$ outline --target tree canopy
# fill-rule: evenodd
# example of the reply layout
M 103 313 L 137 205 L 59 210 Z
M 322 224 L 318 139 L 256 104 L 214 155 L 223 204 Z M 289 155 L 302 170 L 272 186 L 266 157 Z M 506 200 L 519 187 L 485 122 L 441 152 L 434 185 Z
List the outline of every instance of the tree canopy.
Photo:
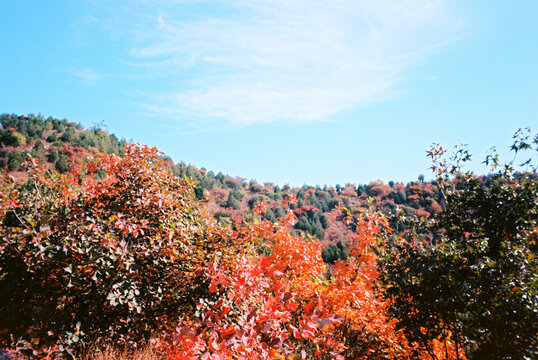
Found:
M 391 302 L 390 312 L 398 321 L 398 327 L 404 330 L 410 341 L 427 350 L 434 339 L 453 339 L 457 346 L 463 348 L 470 359 L 527 359 L 537 356 L 538 310 L 538 265 L 536 256 L 538 233 L 538 179 L 532 155 L 518 167 L 513 160 L 501 166 L 495 152 L 484 160 L 495 172 L 486 177 L 478 177 L 462 170 L 463 164 L 471 158 L 466 148 L 459 148 L 448 162 L 443 147 L 434 146 L 429 153 L 433 160 L 433 169 L 439 176 L 438 181 L 445 197 L 446 209 L 426 224 L 415 223 L 413 230 L 425 228 L 424 236 L 413 232 L 387 246 L 387 253 L 380 265 L 384 269 L 380 278 L 385 297 Z M 517 132 L 512 150 L 516 153 L 538 150 L 538 137 L 532 138 L 527 132 Z

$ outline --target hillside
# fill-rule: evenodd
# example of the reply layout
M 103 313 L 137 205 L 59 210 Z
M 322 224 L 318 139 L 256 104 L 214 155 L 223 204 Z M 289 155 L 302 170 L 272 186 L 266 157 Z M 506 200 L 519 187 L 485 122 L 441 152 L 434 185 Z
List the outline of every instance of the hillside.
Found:
M 2 115 L 0 133 L 3 173 L 0 191 L 0 358 L 82 358 L 87 350 L 111 347 L 127 351 L 125 358 L 133 358 L 132 352 L 143 347 L 158 359 L 428 359 L 536 358 L 537 308 L 537 216 L 538 180 L 532 159 L 518 166 L 513 162 L 501 165 L 496 157 L 485 158 L 495 166 L 487 178 L 460 171 L 460 164 L 470 158 L 467 152 L 447 164 L 443 147 L 431 148 L 430 157 L 439 174 L 436 185 L 421 180 L 407 184 L 373 182 L 369 184 L 328 187 L 262 185 L 174 162 L 149 146 L 129 144 L 99 128 L 87 129 L 67 121 L 33 116 Z M 529 130 L 519 130 L 514 137 L 513 152 L 536 151 L 538 141 Z M 43 160 L 23 163 L 28 154 Z
M 22 180 L 25 175 L 22 165 L 28 155 L 38 158 L 49 166 L 53 167 L 61 173 L 67 172 L 72 170 L 89 155 L 101 152 L 109 154 L 121 152 L 126 143 L 124 140 L 120 140 L 114 135 L 108 133 L 100 128 L 86 129 L 79 125 L 65 120 L 61 120 L 50 117 L 46 119 L 41 116 L 27 115 L 2 114 L 0 119 L 1 123 L 0 132 L 0 166 L 18 180 Z
M 329 262 L 342 255 L 341 249 L 345 248 L 349 234 L 353 231 L 342 222 L 333 220 L 341 215 L 340 207 L 345 207 L 353 214 L 371 206 L 389 216 L 390 226 L 398 231 L 405 230 L 405 224 L 397 214 L 427 218 L 441 211 L 443 206 L 439 192 L 433 183 L 417 181 L 404 184 L 391 181 L 385 185 L 380 179 L 366 184 L 349 184 L 326 187 L 304 185 L 300 187 L 280 186 L 270 183 L 259 184 L 255 180 L 247 181 L 239 177 L 233 177 L 198 168 L 183 162 L 174 163 L 170 157 L 163 156 L 166 165 L 172 173 L 182 178 L 186 177 L 196 181 L 195 193 L 197 198 L 206 200 L 206 208 L 219 222 L 229 224 L 249 216 L 256 203 L 263 201 L 269 205 L 262 215 L 264 219 L 274 221 L 285 214 L 282 202 L 287 195 L 294 194 L 298 202 L 289 205 L 298 219 L 293 228 L 296 234 L 304 233 L 322 240 L 331 245 L 324 254 Z M 73 171 L 90 155 L 100 152 L 109 154 L 120 153 L 127 142 L 98 127 L 88 129 L 67 120 L 31 115 L 3 114 L 0 119 L 0 167 L 19 181 L 25 178 L 23 163 L 28 154 L 39 159 L 61 173 Z

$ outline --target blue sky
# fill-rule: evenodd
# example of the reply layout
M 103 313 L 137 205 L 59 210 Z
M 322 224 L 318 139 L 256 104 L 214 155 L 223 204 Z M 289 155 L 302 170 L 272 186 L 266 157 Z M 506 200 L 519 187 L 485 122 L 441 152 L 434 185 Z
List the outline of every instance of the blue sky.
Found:
M 475 157 L 474 171 L 483 172 L 480 162 L 492 144 L 504 151 L 511 143 L 511 135 L 520 127 L 538 128 L 538 1 L 347 0 L 329 1 L 278 0 L 208 1 L 174 0 L 38 0 L 0 1 L 0 40 L 4 51 L 0 61 L 0 112 L 23 114 L 31 113 L 68 119 L 88 127 L 103 122 L 109 131 L 127 139 L 156 146 L 174 159 L 246 179 L 296 185 L 363 183 L 378 179 L 407 182 L 422 174 L 429 178 L 429 164 L 425 151 L 434 141 L 450 147 L 460 141 L 468 144 Z

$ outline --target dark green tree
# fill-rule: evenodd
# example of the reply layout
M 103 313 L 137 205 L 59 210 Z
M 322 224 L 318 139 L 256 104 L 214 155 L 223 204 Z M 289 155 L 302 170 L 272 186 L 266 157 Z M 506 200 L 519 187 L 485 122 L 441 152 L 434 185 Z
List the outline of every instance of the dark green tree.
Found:
M 52 143 L 56 142 L 58 140 L 58 136 L 57 133 L 52 133 L 52 134 L 48 136 L 46 140 L 48 141 L 46 142 Z
M 411 342 L 427 350 L 434 339 L 454 342 L 457 347 L 462 348 L 469 359 L 538 359 L 538 267 L 536 257 L 538 234 L 538 177 L 531 157 L 517 172 L 514 160 L 501 167 L 495 154 L 489 155 L 485 162 L 496 171 L 486 179 L 462 171 L 462 164 L 470 159 L 470 155 L 465 148 L 459 148 L 449 162 L 445 160 L 443 147 L 435 147 L 428 153 L 434 160 L 432 168 L 440 176 L 438 182 L 446 203 L 446 209 L 427 224 L 414 223 L 413 229 L 415 234 L 421 233 L 424 226 L 428 235 L 408 235 L 404 241 L 397 240 L 387 245 L 386 254 L 381 264 L 380 283 L 385 297 L 391 300 L 390 311 Z M 518 152 L 538 149 L 538 137 L 532 139 L 529 133 L 517 132 L 512 150 Z
M 74 128 L 70 127 L 68 128 L 67 128 L 63 134 L 60 139 L 67 142 L 73 142 L 77 139 L 77 135 Z
M 63 173 L 67 172 L 69 169 L 69 159 L 66 155 L 62 154 L 61 154 L 57 160 L 55 162 L 55 168 L 58 172 Z
M 26 144 L 26 138 L 24 135 L 17 131 L 13 131 L 5 134 L 2 139 L 2 142 L 6 145 L 17 147 Z
M 26 153 L 15 151 L 8 153 L 7 160 L 7 164 L 8 168 L 10 171 L 18 169 L 24 161 Z
M 48 156 L 47 154 L 47 159 L 49 162 L 56 163 L 58 160 L 60 156 L 60 152 L 57 148 L 53 148 L 51 149 L 50 150 Z
M 322 257 L 324 262 L 330 265 L 334 264 L 337 261 L 341 259 L 343 260 L 347 260 L 349 256 L 348 252 L 348 248 L 339 241 L 335 244 L 330 244 L 322 250 Z

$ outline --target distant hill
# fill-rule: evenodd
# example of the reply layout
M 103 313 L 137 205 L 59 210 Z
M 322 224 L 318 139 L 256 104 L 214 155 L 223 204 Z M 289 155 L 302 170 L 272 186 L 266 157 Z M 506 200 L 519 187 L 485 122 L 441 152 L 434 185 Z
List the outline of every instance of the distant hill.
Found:
M 101 152 L 111 154 L 121 152 L 126 142 L 99 128 L 85 129 L 80 125 L 64 120 L 55 119 L 51 117 L 45 118 L 33 115 L 25 115 L 3 114 L 0 118 L 1 125 L 0 130 L 0 166 L 17 179 L 21 180 L 25 177 L 25 173 L 21 166 L 28 155 L 35 157 L 62 173 L 68 172 L 89 155 Z
M 330 262 L 345 255 L 347 236 L 352 230 L 340 221 L 333 221 L 342 216 L 340 208 L 345 206 L 352 214 L 371 206 L 389 216 L 393 228 L 399 231 L 405 230 L 405 224 L 397 223 L 397 214 L 427 218 L 443 209 L 439 190 L 430 182 L 416 181 L 405 184 L 392 182 L 385 184 L 379 180 L 373 181 L 368 184 L 347 184 L 333 187 L 305 186 L 300 187 L 280 186 L 270 183 L 260 184 L 253 180 L 248 182 L 243 179 L 209 171 L 181 162 L 175 164 L 169 156 L 162 156 L 172 173 L 181 177 L 187 177 L 196 181 L 196 196 L 200 199 L 206 199 L 207 210 L 220 222 L 231 223 L 252 215 L 251 211 L 257 202 L 264 201 L 268 204 L 267 210 L 263 215 L 265 219 L 275 221 L 286 213 L 281 202 L 289 194 L 296 194 L 297 203 L 289 205 L 298 218 L 294 228 L 297 233 L 303 232 L 308 235 L 321 239 L 329 245 L 324 254 L 326 261 Z M 121 154 L 126 141 L 121 139 L 99 127 L 88 129 L 64 119 L 60 120 L 50 117 L 46 118 L 34 115 L 24 115 L 4 114 L 0 118 L 0 167 L 16 179 L 22 181 L 25 177 L 25 170 L 21 167 L 28 154 L 40 159 L 60 172 L 69 172 L 85 161 L 88 155 L 100 152 Z

